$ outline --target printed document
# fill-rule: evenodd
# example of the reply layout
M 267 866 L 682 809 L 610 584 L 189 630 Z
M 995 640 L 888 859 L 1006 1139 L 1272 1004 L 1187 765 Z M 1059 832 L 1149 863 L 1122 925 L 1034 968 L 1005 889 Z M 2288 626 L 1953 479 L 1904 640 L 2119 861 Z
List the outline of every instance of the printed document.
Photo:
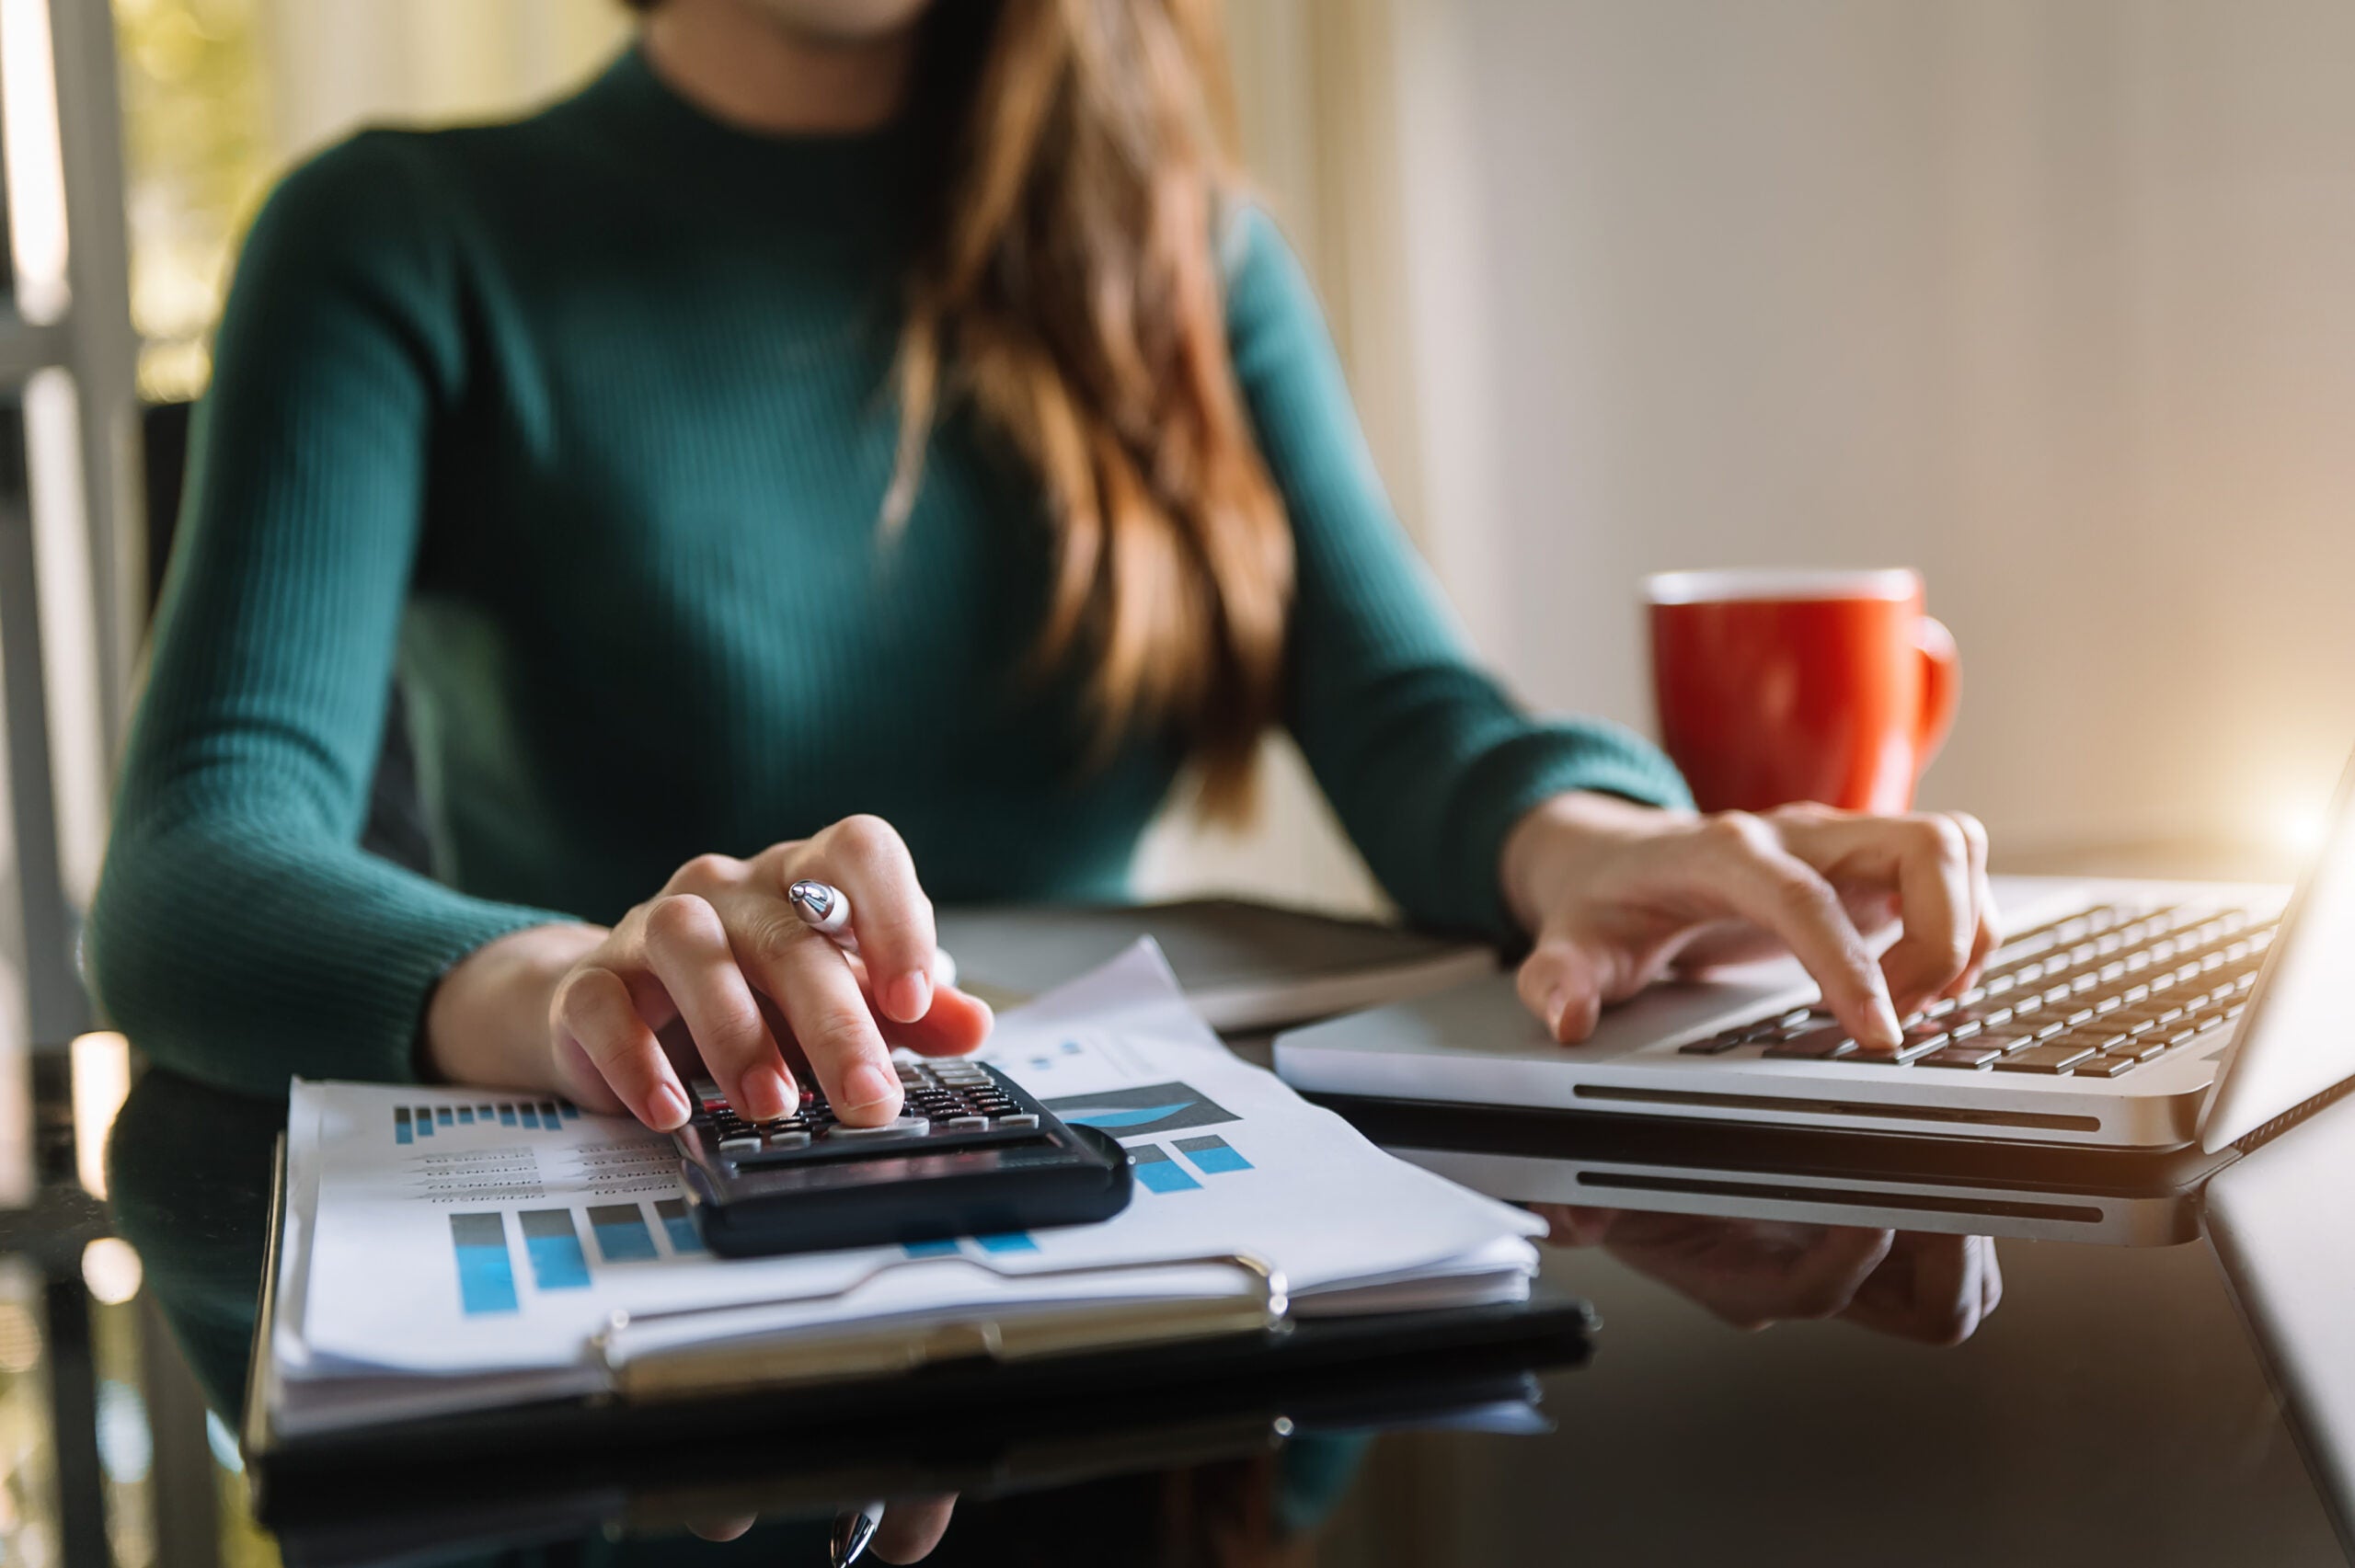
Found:
M 1065 1120 L 1103 1129 L 1136 1159 L 1136 1195 L 1124 1213 L 1097 1224 L 880 1248 L 760 1259 L 717 1259 L 699 1244 L 672 1141 L 624 1118 L 592 1116 L 557 1100 L 473 1089 L 298 1082 L 290 1104 L 288 1183 L 271 1369 L 281 1390 L 308 1381 L 346 1383 L 377 1420 L 394 1407 L 446 1408 L 595 1388 L 594 1338 L 622 1315 L 683 1313 L 677 1333 L 788 1333 L 856 1320 L 959 1321 L 1028 1303 L 1233 1293 L 1236 1271 L 1207 1261 L 1242 1253 L 1282 1272 L 1297 1315 L 1463 1304 L 1525 1297 L 1540 1221 L 1381 1152 L 1344 1122 L 1229 1053 L 1188 1006 L 1150 942 L 1001 1019 L 982 1054 Z M 1096 1278 L 1071 1272 L 1117 1265 L 1132 1266 Z

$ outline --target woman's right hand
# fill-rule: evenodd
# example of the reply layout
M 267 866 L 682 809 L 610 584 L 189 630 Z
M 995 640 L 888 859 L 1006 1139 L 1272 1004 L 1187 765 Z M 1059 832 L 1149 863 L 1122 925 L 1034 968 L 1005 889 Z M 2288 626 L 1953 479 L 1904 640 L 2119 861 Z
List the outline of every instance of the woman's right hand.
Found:
M 930 1055 L 959 1055 L 979 1046 L 993 1022 L 986 1003 L 939 980 L 933 913 L 902 840 L 879 818 L 850 817 L 807 840 L 777 844 L 747 861 L 717 854 L 696 856 L 611 929 L 569 925 L 530 928 L 489 943 L 450 970 L 429 1004 L 425 1045 L 429 1067 L 450 1081 L 556 1090 L 590 1111 L 627 1112 L 656 1130 L 672 1130 L 688 1119 L 693 1103 L 661 1033 L 684 1034 L 706 1072 L 742 1116 L 762 1121 L 789 1114 L 798 1101 L 789 1057 L 805 1059 L 839 1117 L 852 1126 L 877 1126 L 899 1115 L 902 1094 L 888 1052 L 895 1045 Z M 804 923 L 785 895 L 795 880 L 829 882 L 848 895 L 860 956 L 854 958 Z

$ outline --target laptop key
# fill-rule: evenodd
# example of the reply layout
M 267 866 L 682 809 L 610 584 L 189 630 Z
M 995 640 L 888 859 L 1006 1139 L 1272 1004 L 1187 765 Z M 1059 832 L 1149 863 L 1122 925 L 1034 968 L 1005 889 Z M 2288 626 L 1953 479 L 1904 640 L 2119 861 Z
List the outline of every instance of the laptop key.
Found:
M 1856 1050 L 1843 1059 L 1856 1062 L 1905 1065 L 1949 1044 L 1949 1035 L 1936 1024 L 1924 1024 L 1907 1029 L 1899 1047 L 1893 1050 L 1878 1050 L 1859 1045 Z
M 1763 1054 L 1770 1059 L 1831 1059 L 1854 1052 L 1856 1044 L 1843 1027 L 1833 1025 L 1811 1030 L 1770 1047 Z
M 2067 1072 L 2075 1063 L 2089 1059 L 2094 1054 L 2090 1047 L 2053 1042 L 2010 1054 L 1993 1064 L 1995 1070 L 2058 1074 Z
M 1708 1037 L 1678 1047 L 1678 1054 L 1712 1057 L 1724 1054 L 1752 1041 L 1747 1031 L 1739 1031 Z
M 1967 1045 L 1953 1045 L 1933 1052 L 1921 1059 L 1920 1066 L 1978 1070 L 2002 1059 L 2003 1053 L 1995 1048 L 1975 1043 Z
M 2083 1077 L 2115 1078 L 2142 1064 L 2140 1057 L 2098 1055 L 2089 1060 L 2076 1064 L 2071 1070 L 2073 1075 Z

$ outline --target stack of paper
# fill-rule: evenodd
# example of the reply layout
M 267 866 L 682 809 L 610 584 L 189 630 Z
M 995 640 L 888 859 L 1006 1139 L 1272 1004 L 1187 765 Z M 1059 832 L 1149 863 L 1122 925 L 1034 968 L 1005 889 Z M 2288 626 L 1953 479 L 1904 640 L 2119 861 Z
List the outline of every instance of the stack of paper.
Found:
M 1405 1310 L 1522 1299 L 1535 1266 L 1532 1218 L 1383 1154 L 1347 1125 L 1228 1053 L 1187 1005 L 1150 943 L 1001 1020 L 984 1055 L 1065 1119 L 1117 1137 L 1138 1160 L 1135 1200 L 1104 1223 L 899 1247 L 749 1260 L 718 1260 L 699 1247 L 672 1143 L 629 1122 L 488 1091 L 298 1082 L 292 1099 L 280 1276 L 265 1396 L 287 1435 L 602 1390 L 612 1371 L 595 1339 L 626 1319 L 638 1343 L 814 1333 L 856 1323 L 953 1324 L 1044 1304 L 1233 1293 L 1235 1269 L 1208 1261 L 1240 1253 L 1281 1272 L 1296 1315 Z

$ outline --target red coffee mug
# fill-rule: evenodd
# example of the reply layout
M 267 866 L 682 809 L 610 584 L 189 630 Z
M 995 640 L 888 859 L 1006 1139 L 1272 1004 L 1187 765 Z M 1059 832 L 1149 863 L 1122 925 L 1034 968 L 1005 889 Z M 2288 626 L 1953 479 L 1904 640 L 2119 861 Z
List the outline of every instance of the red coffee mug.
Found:
M 1802 800 L 1884 813 L 1907 810 L 1919 777 L 1936 755 L 1953 720 L 1959 688 L 1959 653 L 1948 629 L 1924 612 L 1923 581 L 1912 569 L 1845 572 L 1758 570 L 1675 572 L 1646 578 L 1661 740 L 1705 810 L 1758 810 Z

